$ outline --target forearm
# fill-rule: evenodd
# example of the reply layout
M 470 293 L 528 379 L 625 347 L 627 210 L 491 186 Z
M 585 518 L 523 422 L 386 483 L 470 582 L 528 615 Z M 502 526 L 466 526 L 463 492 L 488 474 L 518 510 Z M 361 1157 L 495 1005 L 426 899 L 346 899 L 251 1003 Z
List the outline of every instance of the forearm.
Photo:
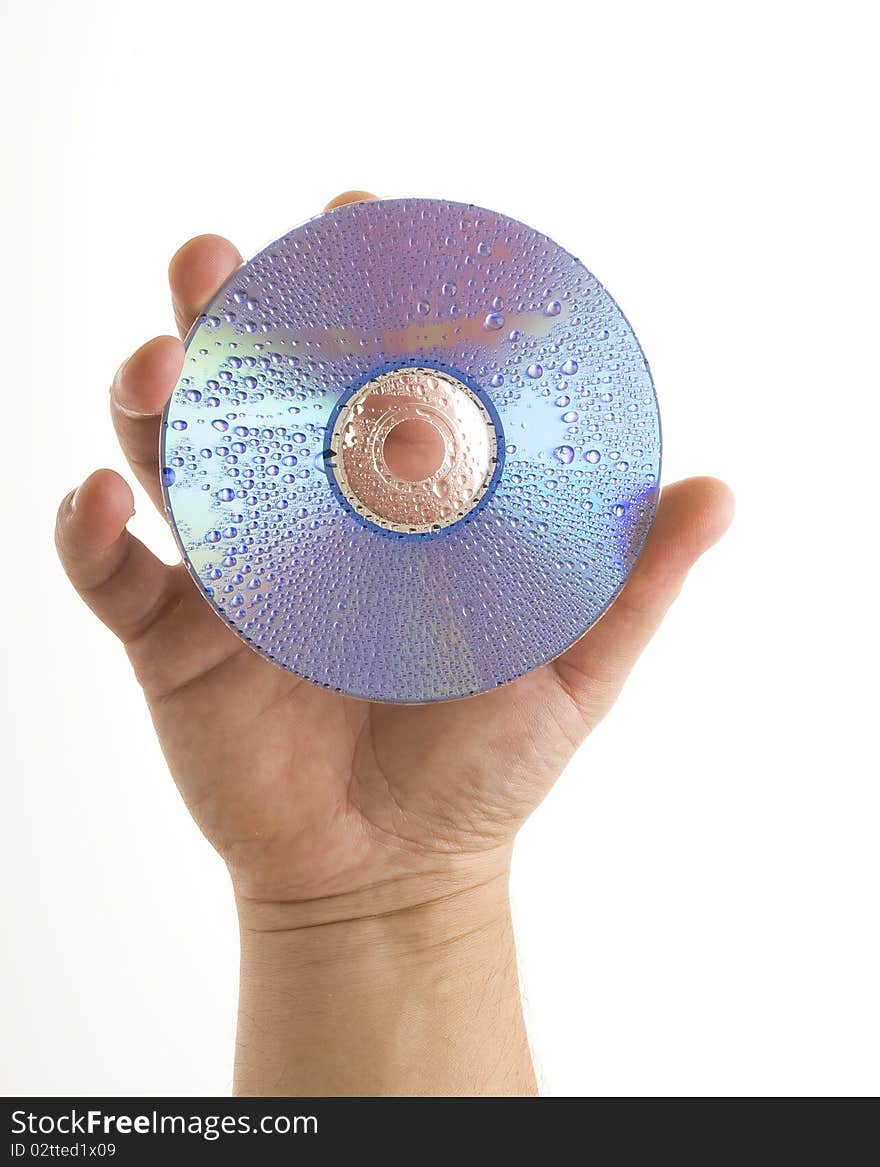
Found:
M 474 888 L 438 894 L 428 902 L 364 914 L 365 902 L 336 900 L 325 917 L 317 904 L 308 909 L 241 905 L 241 982 L 234 1091 L 241 1095 L 383 1096 L 406 1095 L 532 1095 L 536 1090 L 522 1014 L 505 872 Z

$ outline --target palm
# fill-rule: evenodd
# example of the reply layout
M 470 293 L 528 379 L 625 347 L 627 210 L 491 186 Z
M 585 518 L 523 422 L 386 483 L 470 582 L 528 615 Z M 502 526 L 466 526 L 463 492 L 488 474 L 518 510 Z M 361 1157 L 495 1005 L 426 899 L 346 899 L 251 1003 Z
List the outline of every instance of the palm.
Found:
M 647 546 L 622 595 L 595 628 L 555 663 L 496 691 L 465 700 L 426 706 L 375 705 L 322 690 L 263 660 L 223 624 L 201 597 L 182 565 L 169 569 L 125 530 L 133 499 L 126 483 L 111 471 L 98 471 L 61 505 L 57 530 L 59 552 L 69 575 L 88 603 L 125 643 L 144 690 L 171 770 L 195 820 L 228 862 L 240 894 L 262 900 L 303 899 L 343 892 L 430 870 L 509 845 L 517 828 L 548 788 L 586 732 L 607 711 L 632 665 L 679 588 L 690 564 L 725 530 L 731 512 L 729 491 L 714 479 L 697 479 L 666 489 Z M 110 395 L 114 420 L 124 453 L 146 492 L 161 506 L 157 456 L 160 415 L 184 361 L 181 343 L 163 336 L 140 348 L 117 375 Z M 181 334 L 241 260 L 231 244 L 210 235 L 192 241 L 171 261 L 171 285 Z
M 469 700 L 430 706 L 376 705 L 319 689 L 264 661 L 219 622 L 181 571 L 182 598 L 165 617 L 129 645 L 129 654 L 142 682 L 167 759 L 181 791 L 199 825 L 247 886 L 247 894 L 262 898 L 296 898 L 332 893 L 411 871 L 449 855 L 480 851 L 504 843 L 538 800 L 576 743 L 583 721 L 552 669 L 542 669 L 499 691 Z

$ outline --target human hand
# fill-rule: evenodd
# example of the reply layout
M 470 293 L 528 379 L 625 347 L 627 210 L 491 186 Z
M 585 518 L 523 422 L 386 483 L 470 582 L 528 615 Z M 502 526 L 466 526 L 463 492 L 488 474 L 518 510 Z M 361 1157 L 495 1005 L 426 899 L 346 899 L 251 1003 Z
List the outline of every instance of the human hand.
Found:
M 604 717 L 696 559 L 722 534 L 731 517 L 731 493 L 716 479 L 697 478 L 665 488 L 645 550 L 618 599 L 594 628 L 559 659 L 502 688 L 464 700 L 420 706 L 373 704 L 319 688 L 266 661 L 233 633 L 208 606 L 182 564 L 168 568 L 125 528 L 133 509 L 133 493 L 119 474 L 99 469 L 61 503 L 57 524 L 58 552 L 71 581 L 98 617 L 121 639 L 141 685 L 171 772 L 194 819 L 229 867 L 245 929 L 270 930 L 398 912 L 489 884 L 506 875 L 514 836 L 591 729 Z M 117 435 L 133 473 L 156 505 L 162 507 L 158 458 L 160 415 L 183 367 L 183 342 L 164 335 L 148 342 L 126 361 L 112 382 L 110 404 Z M 175 315 L 181 337 L 219 287 L 243 260 L 231 243 L 210 234 L 186 243 L 170 262 L 170 282 Z

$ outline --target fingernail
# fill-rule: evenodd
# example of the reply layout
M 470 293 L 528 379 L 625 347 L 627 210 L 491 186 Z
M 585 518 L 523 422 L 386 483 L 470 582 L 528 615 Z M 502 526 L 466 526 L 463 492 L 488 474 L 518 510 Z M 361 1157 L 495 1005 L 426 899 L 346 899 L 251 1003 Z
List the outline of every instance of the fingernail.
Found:
M 69 506 L 71 513 L 74 513 L 76 510 L 78 497 L 81 489 L 81 483 L 72 493 L 70 497 Z
M 155 416 L 154 414 L 134 409 L 127 405 L 122 398 L 121 390 L 124 373 L 131 359 L 129 356 L 119 367 L 111 383 L 111 398 L 116 409 L 125 416 L 135 419 L 149 418 Z
M 129 361 L 130 357 L 127 357 L 119 366 L 111 382 L 111 393 L 115 387 L 117 387 L 123 375 L 125 369 Z
M 117 395 L 114 401 L 116 409 L 125 416 L 137 420 L 151 418 L 155 418 L 158 414 L 147 412 L 139 411 L 128 407 L 121 403 Z

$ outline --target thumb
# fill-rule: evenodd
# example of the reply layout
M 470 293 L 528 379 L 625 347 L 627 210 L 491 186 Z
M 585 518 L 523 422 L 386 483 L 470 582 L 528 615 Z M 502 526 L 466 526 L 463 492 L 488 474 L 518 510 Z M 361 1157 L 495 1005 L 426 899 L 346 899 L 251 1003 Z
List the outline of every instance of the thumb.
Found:
M 589 728 L 593 727 L 610 708 L 634 664 L 660 624 L 696 560 L 720 538 L 732 520 L 734 505 L 731 489 L 717 479 L 701 477 L 681 481 L 663 490 L 654 523 L 643 551 L 620 595 L 594 628 L 553 663 L 560 682 L 575 703 Z

